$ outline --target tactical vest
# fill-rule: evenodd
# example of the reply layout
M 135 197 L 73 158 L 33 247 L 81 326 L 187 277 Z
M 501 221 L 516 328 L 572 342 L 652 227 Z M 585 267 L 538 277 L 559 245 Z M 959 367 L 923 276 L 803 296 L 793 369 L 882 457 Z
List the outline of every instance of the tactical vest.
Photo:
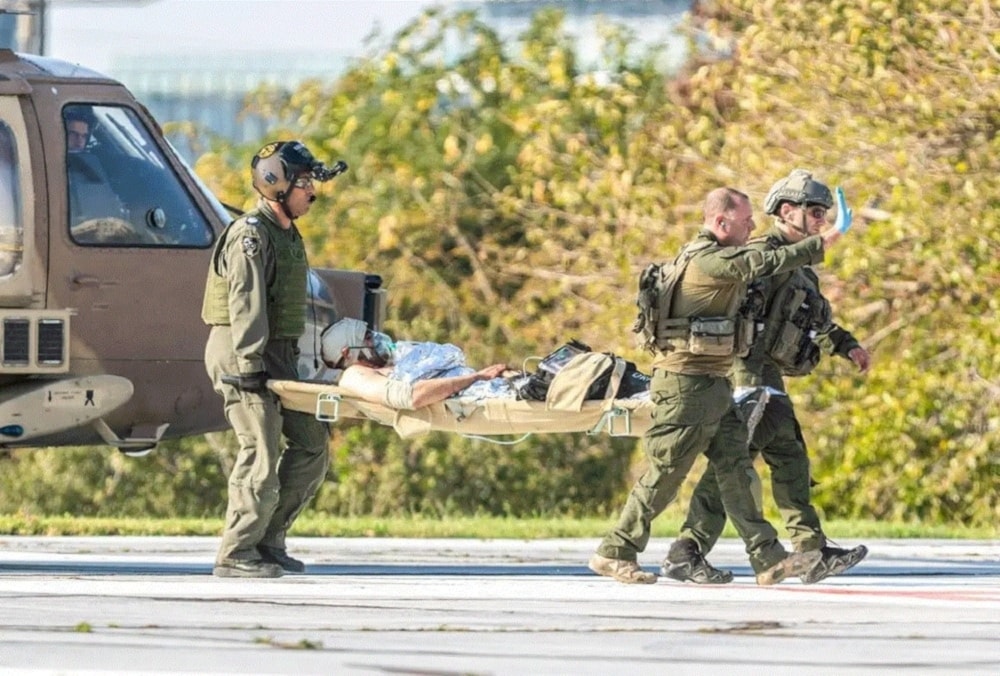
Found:
M 248 215 L 257 216 L 258 224 L 251 226 L 259 228 L 262 250 L 259 255 L 274 261 L 274 274 L 267 286 L 267 309 L 270 339 L 298 339 L 304 331 L 308 268 L 303 241 L 294 226 L 287 232 L 256 211 Z M 222 234 L 215 247 L 206 285 L 202 314 L 203 321 L 210 325 L 230 325 L 228 294 L 228 280 L 220 270 L 222 253 L 234 224 L 230 224 Z
M 820 349 L 814 340 L 818 332 L 828 326 L 831 320 L 831 307 L 818 290 L 818 281 L 810 269 L 802 268 L 793 271 L 780 283 L 771 295 L 771 299 L 764 323 L 764 330 L 761 337 L 762 347 L 784 376 L 804 376 L 814 370 L 820 359 Z
M 632 327 L 633 332 L 640 334 L 643 346 L 652 352 L 673 350 L 678 341 L 686 341 L 691 333 L 691 322 L 689 318 L 675 318 L 671 316 L 673 300 L 677 285 L 693 255 L 697 252 L 713 245 L 710 241 L 692 243 L 685 246 L 673 261 L 648 265 L 640 275 L 636 304 L 639 310 L 638 315 Z
M 742 356 L 747 354 L 753 341 L 753 322 L 747 320 L 737 309 L 741 298 L 735 298 L 723 315 L 708 317 L 675 316 L 674 301 L 678 286 L 695 254 L 717 244 L 711 241 L 697 241 L 684 247 L 674 262 L 648 266 L 640 278 L 640 290 L 637 303 L 641 311 L 632 330 L 644 336 L 646 347 L 661 355 L 673 351 L 685 351 L 695 355 Z

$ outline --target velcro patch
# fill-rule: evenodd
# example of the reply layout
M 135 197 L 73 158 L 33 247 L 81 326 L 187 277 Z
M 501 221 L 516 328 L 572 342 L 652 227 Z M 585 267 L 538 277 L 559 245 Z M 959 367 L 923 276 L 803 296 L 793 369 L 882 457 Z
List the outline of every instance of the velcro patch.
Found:
M 247 235 L 242 239 L 243 251 L 246 256 L 251 258 L 257 255 L 260 250 L 260 242 L 259 238 Z

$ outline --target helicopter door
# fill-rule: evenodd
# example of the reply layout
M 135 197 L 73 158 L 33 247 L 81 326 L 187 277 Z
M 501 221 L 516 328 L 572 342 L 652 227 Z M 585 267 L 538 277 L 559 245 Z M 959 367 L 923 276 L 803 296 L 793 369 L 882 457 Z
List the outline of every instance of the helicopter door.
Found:
M 200 319 L 200 309 L 213 232 L 210 224 L 153 139 L 152 134 L 135 111 L 125 106 L 72 104 L 61 109 L 66 142 L 65 165 L 65 224 L 61 233 L 52 228 L 50 243 L 50 304 L 77 309 L 73 319 L 75 356 L 80 359 L 123 360 L 201 360 L 207 331 Z
M 0 96 L 0 308 L 29 307 L 43 291 L 45 279 L 41 272 L 45 261 L 37 262 L 35 256 L 25 256 L 26 242 L 30 252 L 35 236 L 35 197 L 34 182 L 38 174 L 33 170 L 37 163 L 29 150 L 29 138 L 20 103 L 16 96 Z

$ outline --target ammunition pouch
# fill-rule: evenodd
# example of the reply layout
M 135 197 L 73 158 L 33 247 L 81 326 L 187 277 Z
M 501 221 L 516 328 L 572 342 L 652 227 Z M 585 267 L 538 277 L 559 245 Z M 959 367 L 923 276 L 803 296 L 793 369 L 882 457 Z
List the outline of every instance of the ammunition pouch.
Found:
M 724 317 L 715 317 L 711 318 L 691 318 L 690 323 L 690 330 L 688 342 L 688 351 L 693 354 L 700 355 L 708 355 L 725 356 L 733 354 L 736 348 L 736 336 L 737 322 L 734 318 Z
M 819 362 L 821 355 L 819 348 L 814 341 L 815 335 L 814 325 L 817 319 L 808 300 L 813 300 L 813 304 L 819 310 L 818 303 L 810 297 L 806 290 L 801 288 L 792 290 L 786 306 L 795 310 L 792 315 L 778 324 L 767 352 L 785 376 L 798 376 L 810 374 Z
M 687 350 L 690 332 L 690 318 L 684 318 L 666 319 L 662 318 L 658 320 L 655 338 L 655 349 L 660 352 L 669 352 L 676 349 Z
M 748 355 L 756 337 L 756 325 L 752 318 L 748 318 L 743 316 L 737 316 L 736 321 L 736 328 L 734 352 L 737 357 L 744 357 Z
M 814 370 L 820 359 L 820 349 L 813 341 L 809 328 L 798 326 L 791 321 L 787 321 L 781 327 L 770 350 L 770 356 L 780 368 L 783 375 L 792 376 L 806 375 Z

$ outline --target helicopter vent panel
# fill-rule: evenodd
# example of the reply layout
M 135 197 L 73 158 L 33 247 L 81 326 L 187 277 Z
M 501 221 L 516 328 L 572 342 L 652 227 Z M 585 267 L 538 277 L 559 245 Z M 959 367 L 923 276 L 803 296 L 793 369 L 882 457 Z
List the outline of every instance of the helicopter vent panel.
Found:
M 47 365 L 61 365 L 64 360 L 65 326 L 63 320 L 49 319 L 43 319 L 38 322 L 38 331 L 37 350 L 39 363 Z
M 69 371 L 69 311 L 0 310 L 0 326 L 2 330 L 0 337 L 0 373 L 63 373 Z
M 22 318 L 8 318 L 3 320 L 3 366 L 27 366 L 30 362 L 30 321 Z

